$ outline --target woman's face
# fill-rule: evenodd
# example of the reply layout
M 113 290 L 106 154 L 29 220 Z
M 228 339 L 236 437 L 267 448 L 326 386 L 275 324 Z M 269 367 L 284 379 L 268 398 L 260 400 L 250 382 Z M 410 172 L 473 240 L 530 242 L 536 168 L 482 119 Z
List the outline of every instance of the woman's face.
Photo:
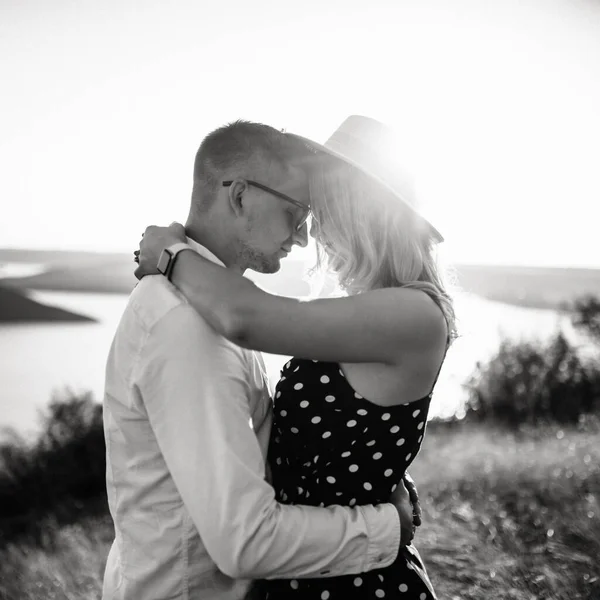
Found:
M 327 230 L 322 227 L 321 221 L 317 221 L 317 218 L 322 219 L 322 216 L 316 218 L 313 213 L 309 218 L 310 220 L 309 233 L 318 245 L 325 253 L 329 259 L 333 258 L 334 254 L 333 250 L 334 246 L 327 237 Z
M 340 163 L 338 159 L 325 161 L 319 170 L 315 171 L 309 181 L 312 213 L 309 230 L 310 234 L 328 259 L 329 267 L 334 269 L 339 266 L 340 259 L 344 262 L 351 245 L 350 241 L 356 234 L 357 224 L 352 221 L 356 217 L 357 211 L 354 205 L 357 199 L 354 183 L 354 171 L 348 166 Z

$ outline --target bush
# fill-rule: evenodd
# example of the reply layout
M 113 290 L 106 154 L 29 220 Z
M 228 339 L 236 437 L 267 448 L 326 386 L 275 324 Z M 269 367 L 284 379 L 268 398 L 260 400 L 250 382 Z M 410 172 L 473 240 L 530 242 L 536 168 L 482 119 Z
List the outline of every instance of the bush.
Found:
M 571 320 L 574 327 L 588 337 L 593 343 L 600 344 L 600 299 L 593 296 L 585 296 L 575 301 L 570 309 L 571 315 Z
M 600 411 L 600 367 L 596 361 L 583 361 L 574 345 L 568 341 L 562 333 L 558 332 L 548 342 L 503 340 L 496 355 L 487 364 L 478 364 L 475 371 L 466 384 L 468 395 L 465 418 L 479 422 L 499 423 L 515 428 L 525 425 L 538 425 L 544 423 L 577 423 L 586 415 Z M 575 304 L 572 315 L 573 324 L 591 339 L 600 333 L 600 302 L 586 299 Z
M 102 407 L 93 401 L 90 395 L 61 399 L 54 398 L 42 418 L 42 433 L 34 444 L 28 444 L 15 433 L 11 434 L 12 439 L 0 445 L 0 515 L 0 542 L 7 542 L 10 538 L 23 533 L 34 533 L 35 525 L 43 516 L 52 515 L 61 522 L 74 520 L 84 513 L 92 512 L 98 508 L 106 511 L 105 464 L 105 447 L 102 419 Z

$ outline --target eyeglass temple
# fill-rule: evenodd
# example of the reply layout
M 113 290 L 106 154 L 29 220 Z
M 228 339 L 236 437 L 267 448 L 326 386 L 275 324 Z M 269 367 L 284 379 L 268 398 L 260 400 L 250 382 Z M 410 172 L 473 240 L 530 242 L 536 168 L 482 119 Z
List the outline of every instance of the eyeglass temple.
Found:
M 265 185 L 255 181 L 251 180 L 246 180 L 249 185 L 252 185 L 267 192 L 275 195 L 295 205 L 308 211 L 310 211 L 310 207 L 295 199 L 283 193 L 273 189 Z M 233 181 L 223 181 L 222 185 L 225 187 L 232 185 Z

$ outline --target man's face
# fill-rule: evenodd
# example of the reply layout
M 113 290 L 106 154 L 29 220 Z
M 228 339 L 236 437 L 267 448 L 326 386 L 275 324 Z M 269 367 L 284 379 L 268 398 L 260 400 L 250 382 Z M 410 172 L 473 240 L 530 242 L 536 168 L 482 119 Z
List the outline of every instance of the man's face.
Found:
M 242 242 L 242 259 L 247 268 L 263 273 L 276 273 L 280 268 L 280 261 L 288 255 L 294 245 L 307 246 L 307 227 L 305 223 L 298 232 L 297 225 L 306 211 L 270 192 L 249 185 L 244 194 L 245 209 L 247 214 Z M 278 167 L 264 170 L 259 181 L 258 174 L 256 181 L 300 202 L 309 208 L 309 190 L 307 176 L 303 170 L 293 167 L 284 170 Z

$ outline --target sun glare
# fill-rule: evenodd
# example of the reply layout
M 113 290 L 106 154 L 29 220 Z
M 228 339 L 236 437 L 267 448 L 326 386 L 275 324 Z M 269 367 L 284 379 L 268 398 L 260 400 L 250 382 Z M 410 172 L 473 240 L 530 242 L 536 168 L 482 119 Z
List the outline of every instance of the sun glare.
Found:
M 126 249 L 148 222 L 162 223 L 186 219 L 193 157 L 201 138 L 213 128 L 236 118 L 256 119 L 323 142 L 349 114 L 365 114 L 393 126 L 398 140 L 382 150 L 413 175 L 416 197 L 423 213 L 445 234 L 447 251 L 459 260 L 556 264 L 600 264 L 593 242 L 597 237 L 593 209 L 600 194 L 597 166 L 600 162 L 600 62 L 600 31 L 597 6 L 573 8 L 566 0 L 517 2 L 479 3 L 472 1 L 418 3 L 414 1 L 334 10 L 326 4 L 308 2 L 301 12 L 282 6 L 270 11 L 270 27 L 244 6 L 238 7 L 246 20 L 233 21 L 220 36 L 224 7 L 205 15 L 194 3 L 185 1 L 176 13 L 167 4 L 153 3 L 140 22 L 138 12 L 116 6 L 100 16 L 92 6 L 49 11 L 18 4 L 3 13 L 0 66 L 12 93 L 0 98 L 0 124 L 5 134 L 0 142 L 0 160 L 4 166 L 0 193 L 11 217 L 0 222 L 0 238 L 6 246 Z M 296 249 L 296 257 L 310 252 Z

